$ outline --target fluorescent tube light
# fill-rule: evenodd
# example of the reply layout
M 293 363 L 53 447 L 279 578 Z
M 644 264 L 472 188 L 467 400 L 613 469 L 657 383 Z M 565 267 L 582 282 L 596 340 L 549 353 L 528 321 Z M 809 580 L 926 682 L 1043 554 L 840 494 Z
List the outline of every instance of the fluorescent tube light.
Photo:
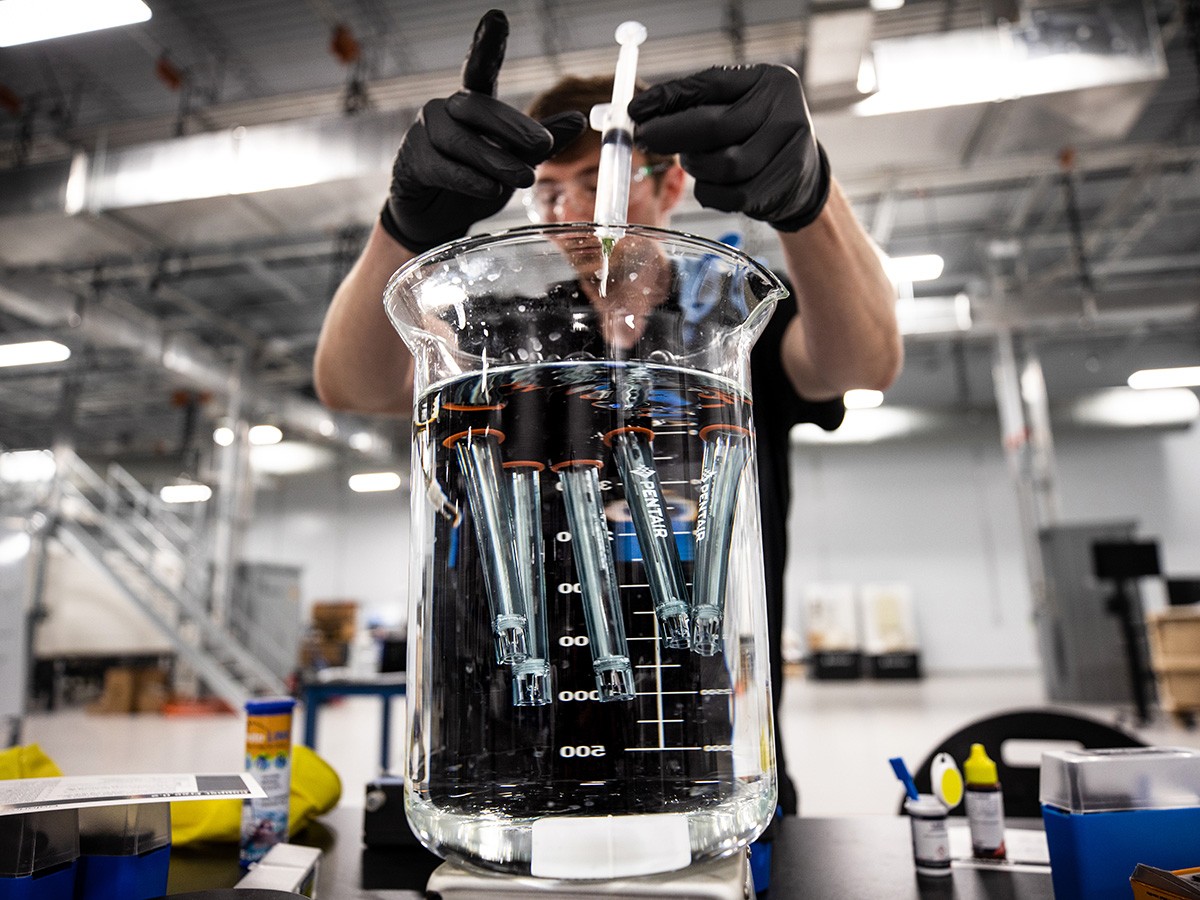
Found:
M 256 425 L 249 429 L 248 437 L 250 444 L 257 446 L 276 444 L 282 440 L 282 431 L 277 427 L 273 425 Z
M 352 491 L 359 492 L 391 491 L 398 489 L 402 483 L 401 477 L 396 472 L 389 472 L 361 473 L 350 476 L 348 483 Z
M 41 340 L 0 345 L 0 367 L 42 364 L 65 361 L 70 355 L 70 349 L 59 342 L 48 340 Z
M 1200 386 L 1200 366 L 1140 370 L 1133 373 L 1128 380 L 1129 387 L 1139 390 L 1166 388 L 1179 388 Z
M 160 489 L 160 499 L 165 503 L 175 504 L 203 502 L 209 500 L 212 494 L 212 489 L 207 485 L 195 483 L 167 485 Z
M 853 389 L 846 392 L 843 397 L 843 401 L 847 410 L 862 409 L 872 409 L 878 407 L 882 404 L 884 396 L 881 391 L 865 389 Z
M 26 558 L 32 546 L 32 540 L 29 534 L 22 532 L 16 532 L 0 540 L 0 567 L 13 565 Z
M 53 453 L 48 450 L 23 450 L 0 453 L 0 482 L 11 483 L 29 483 L 48 482 L 55 476 L 56 464 Z
M 938 254 L 922 254 L 910 256 L 885 257 L 883 264 L 888 276 L 895 282 L 907 283 L 934 280 L 941 276 L 944 266 L 944 259 Z
M 1180 427 L 1189 425 L 1200 416 L 1200 401 L 1192 391 L 1184 388 L 1175 388 L 1137 391 L 1129 388 L 1116 387 L 1104 390 L 1088 396 L 1076 402 L 1073 409 L 1076 420 L 1087 425 L 1122 428 L 1151 427 Z
M 141 0 L 0 0 L 0 47 L 7 47 L 146 21 L 151 18 L 151 9 Z
M 841 426 L 833 432 L 826 432 L 817 425 L 808 423 L 795 426 L 791 429 L 790 438 L 793 443 L 810 444 L 867 444 L 890 439 L 903 438 L 930 427 L 934 424 L 932 418 L 918 410 L 882 407 L 875 409 L 857 409 L 848 411 Z
M 334 452 L 326 448 L 299 441 L 282 441 L 278 444 L 254 446 L 250 448 L 249 462 L 255 471 L 270 475 L 287 476 L 313 471 L 329 466 L 334 462 Z

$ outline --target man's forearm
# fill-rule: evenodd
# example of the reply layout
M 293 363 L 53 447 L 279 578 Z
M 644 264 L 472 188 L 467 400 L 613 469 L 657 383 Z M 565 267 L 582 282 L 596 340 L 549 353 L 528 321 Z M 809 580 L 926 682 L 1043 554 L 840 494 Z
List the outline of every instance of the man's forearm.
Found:
M 798 313 L 784 337 L 783 364 L 797 391 L 810 400 L 833 398 L 853 388 L 887 389 L 901 369 L 903 351 L 895 314 L 896 290 L 884 271 L 874 245 L 857 220 L 836 180 L 822 214 L 811 224 L 797 232 L 779 232 L 789 274 L 796 288 Z
M 314 360 L 314 378 L 317 394 L 323 403 L 333 409 L 376 414 L 407 414 L 411 411 L 412 395 L 413 359 L 386 316 L 382 300 L 387 281 L 396 269 L 413 257 L 412 253 L 395 242 L 376 222 L 361 255 L 336 291 L 322 327 Z

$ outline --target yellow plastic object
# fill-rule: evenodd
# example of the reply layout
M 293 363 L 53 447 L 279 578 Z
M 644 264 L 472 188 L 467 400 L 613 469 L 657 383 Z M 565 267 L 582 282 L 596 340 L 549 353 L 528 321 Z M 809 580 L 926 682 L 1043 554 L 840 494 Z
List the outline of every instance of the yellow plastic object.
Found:
M 289 834 L 294 835 L 315 818 L 333 808 L 340 799 L 342 788 L 340 778 L 330 765 L 307 746 L 298 743 L 292 747 L 292 767 L 289 809 Z M 243 800 L 207 800 L 172 803 L 172 843 L 177 846 L 200 841 L 239 842 Z
M 37 744 L 18 746 L 0 751 L 0 780 L 48 777 L 60 777 L 63 773 L 50 757 L 45 754 Z
M 964 792 L 964 786 L 963 779 L 952 757 L 946 753 L 939 753 L 934 759 L 931 765 L 931 784 L 934 795 L 949 809 L 956 807 L 962 800 Z
M 998 776 L 996 764 L 987 754 L 982 744 L 975 743 L 971 745 L 970 754 L 964 763 L 963 768 L 967 784 L 984 785 L 990 785 L 998 783 Z

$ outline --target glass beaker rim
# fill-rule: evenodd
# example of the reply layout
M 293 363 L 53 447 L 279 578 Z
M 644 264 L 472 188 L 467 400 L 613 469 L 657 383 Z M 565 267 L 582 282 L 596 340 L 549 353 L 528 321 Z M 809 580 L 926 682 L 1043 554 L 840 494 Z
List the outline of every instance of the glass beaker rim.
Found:
M 486 246 L 502 244 L 518 244 L 537 237 L 544 239 L 553 234 L 559 235 L 584 231 L 594 234 L 598 224 L 586 222 L 531 224 L 484 234 L 468 235 L 430 249 L 405 262 L 392 274 L 384 291 L 384 303 L 411 274 L 439 261 Z M 690 233 L 654 226 L 629 224 L 621 226 L 622 232 L 695 249 L 699 253 L 723 257 L 746 267 L 772 286 L 760 302 L 778 302 L 790 293 L 780 278 L 764 264 L 738 249 L 727 244 Z

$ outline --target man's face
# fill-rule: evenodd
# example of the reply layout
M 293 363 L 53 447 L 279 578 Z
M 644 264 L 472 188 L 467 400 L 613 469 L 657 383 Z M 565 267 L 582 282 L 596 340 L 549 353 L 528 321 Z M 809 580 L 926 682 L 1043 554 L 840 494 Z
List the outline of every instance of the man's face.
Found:
M 541 222 L 551 223 L 592 221 L 594 217 L 597 179 L 600 155 L 598 148 L 570 161 L 550 160 L 537 167 L 531 200 Z M 674 206 L 678 192 L 671 189 L 671 179 L 682 179 L 682 172 L 669 170 L 654 174 L 646 174 L 647 163 L 643 154 L 635 149 L 632 155 L 634 175 L 630 185 L 627 221 L 631 224 L 665 227 L 668 223 L 670 210 Z

